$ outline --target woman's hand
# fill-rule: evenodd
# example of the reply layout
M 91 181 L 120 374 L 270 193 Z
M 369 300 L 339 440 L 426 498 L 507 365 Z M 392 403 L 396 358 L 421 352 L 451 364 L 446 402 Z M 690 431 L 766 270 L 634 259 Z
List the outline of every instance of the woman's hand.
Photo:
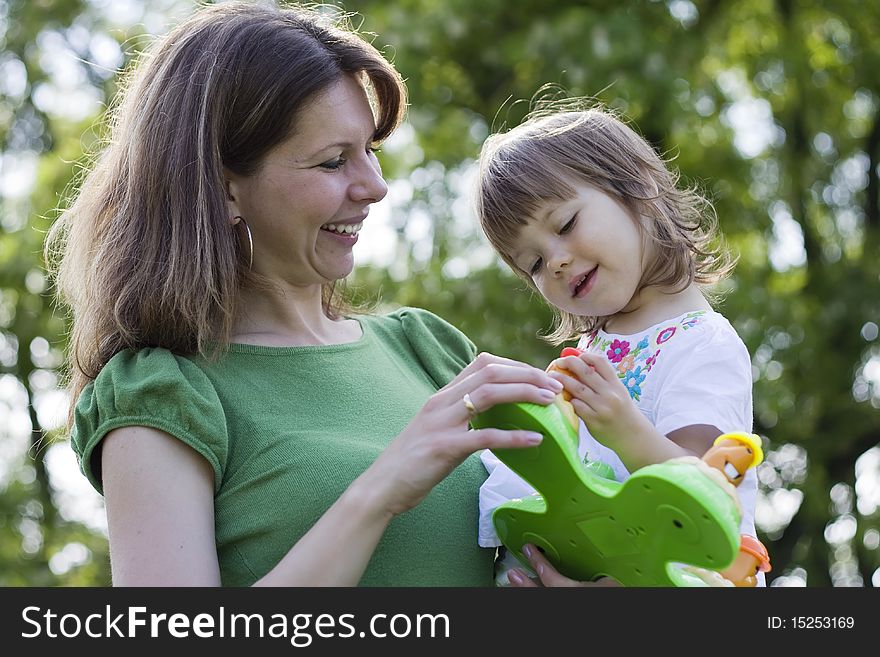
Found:
M 436 484 L 444 478 L 470 454 L 483 449 L 526 447 L 538 444 L 543 436 L 534 432 L 491 428 L 471 430 L 468 424 L 473 412 L 482 412 L 500 403 L 527 402 L 548 405 L 562 389 L 562 384 L 554 380 L 541 370 L 520 362 L 482 352 L 448 384 L 432 396 L 413 419 L 357 482 L 371 495 L 378 496 L 377 503 L 393 515 L 404 512 L 418 504 Z M 475 410 L 469 409 L 465 401 L 465 394 Z
M 604 577 L 594 582 L 577 581 L 561 575 L 535 546 L 526 543 L 523 547 L 523 552 L 528 559 L 531 567 L 538 576 L 537 580 L 529 578 L 521 569 L 513 568 L 508 573 L 508 578 L 512 586 L 517 587 L 616 587 L 621 585 L 611 577 Z

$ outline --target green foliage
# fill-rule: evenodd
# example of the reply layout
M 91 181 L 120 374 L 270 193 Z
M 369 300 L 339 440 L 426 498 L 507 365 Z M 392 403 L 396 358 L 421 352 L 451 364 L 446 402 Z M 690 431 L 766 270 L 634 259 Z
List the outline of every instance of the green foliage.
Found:
M 559 351 L 536 337 L 551 326 L 551 311 L 488 253 L 466 198 L 468 168 L 488 132 L 519 123 L 535 93 L 548 81 L 619 109 L 679 169 L 685 182 L 698 185 L 713 198 L 728 243 L 741 259 L 721 307 L 740 332 L 754 358 L 756 431 L 765 437 L 768 459 L 759 471 L 763 494 L 758 522 L 773 562 L 771 578 L 797 577 L 811 586 L 877 585 L 880 567 L 878 498 L 864 482 L 857 488 L 854 461 L 880 443 L 880 345 L 876 334 L 880 318 L 880 180 L 880 5 L 856 0 L 787 0 L 606 2 L 422 0 L 350 0 L 345 8 L 363 14 L 362 27 L 398 66 L 410 86 L 413 141 L 386 148 L 381 155 L 387 178 L 408 183 L 412 193 L 394 207 L 392 221 L 398 237 L 392 267 L 362 266 L 352 279 L 358 298 L 426 307 L 462 328 L 481 349 L 543 365 Z M 54 31 L 84 60 L 94 59 L 93 44 L 81 34 L 107 34 L 134 50 L 137 32 L 110 28 L 91 3 L 71 0 L 42 3 L 0 0 L 3 76 L 24 66 L 28 85 L 17 93 L 10 81 L 0 85 L 0 174 L 5 180 L 27 152 L 39 154 L 36 185 L 30 195 L 12 195 L 4 183 L 0 227 L 0 377 L 13 377 L 24 394 L 32 428 L 30 460 L 9 462 L 0 483 L 0 584 L 105 584 L 108 580 L 104 538 L 60 517 L 42 458 L 47 437 L 33 408 L 41 373 L 55 372 L 64 343 L 64 322 L 53 314 L 41 262 L 41 242 L 63 190 L 92 138 L 87 122 L 48 114 L 37 90 L 51 78 L 51 57 L 41 56 L 47 31 Z M 68 544 L 83 544 L 92 554 L 82 565 L 57 576 L 46 565 Z M 105 100 L 113 91 L 109 72 L 84 65 L 85 81 Z M 430 231 L 417 241 L 406 239 L 407 227 L 417 217 L 430 217 Z M 0 433 L 14 414 L 14 402 L 0 397 Z M 791 262 L 778 261 L 785 251 L 797 256 Z

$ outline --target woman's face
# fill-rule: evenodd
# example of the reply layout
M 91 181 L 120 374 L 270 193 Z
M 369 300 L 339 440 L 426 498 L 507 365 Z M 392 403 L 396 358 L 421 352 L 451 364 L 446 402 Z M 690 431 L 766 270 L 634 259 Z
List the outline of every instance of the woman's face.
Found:
M 296 120 L 293 133 L 266 156 L 259 170 L 251 176 L 228 175 L 230 211 L 244 218 L 251 230 L 253 241 L 253 270 L 273 280 L 295 286 L 318 285 L 346 277 L 353 270 L 352 248 L 371 204 L 382 199 L 388 190 L 372 147 L 376 124 L 363 87 L 351 76 L 344 77 L 315 96 L 302 110 Z

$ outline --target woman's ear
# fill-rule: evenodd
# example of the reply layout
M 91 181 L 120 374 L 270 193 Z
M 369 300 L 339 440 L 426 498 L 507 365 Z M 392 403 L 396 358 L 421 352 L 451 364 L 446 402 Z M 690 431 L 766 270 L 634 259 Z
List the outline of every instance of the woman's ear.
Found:
M 229 221 L 230 225 L 234 225 L 238 223 L 237 217 L 241 216 L 241 210 L 237 202 L 238 197 L 238 190 L 239 186 L 236 181 L 236 177 L 231 172 L 224 168 L 224 189 L 229 215 Z

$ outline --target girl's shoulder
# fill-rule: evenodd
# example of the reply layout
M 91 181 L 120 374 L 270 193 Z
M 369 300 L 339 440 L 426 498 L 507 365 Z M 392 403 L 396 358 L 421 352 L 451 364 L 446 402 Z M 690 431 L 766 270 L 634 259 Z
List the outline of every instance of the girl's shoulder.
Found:
M 744 382 L 751 381 L 750 357 L 746 347 L 726 318 L 713 310 L 693 311 L 659 323 L 635 334 L 630 335 L 610 334 L 600 329 L 582 337 L 580 348 L 605 355 L 633 398 L 638 401 L 646 394 L 655 397 L 666 381 L 683 376 L 696 380 L 695 373 L 702 372 L 704 376 L 714 377 L 723 371 L 725 377 L 735 376 Z
M 645 349 L 662 346 L 671 347 L 675 344 L 685 342 L 691 344 L 708 339 L 729 337 L 739 339 L 735 330 L 727 319 L 719 313 L 711 310 L 699 310 L 685 313 L 676 317 L 665 320 L 633 334 L 620 334 L 607 332 L 603 329 L 597 329 L 581 337 L 578 347 L 595 351 L 615 345 L 614 349 Z

